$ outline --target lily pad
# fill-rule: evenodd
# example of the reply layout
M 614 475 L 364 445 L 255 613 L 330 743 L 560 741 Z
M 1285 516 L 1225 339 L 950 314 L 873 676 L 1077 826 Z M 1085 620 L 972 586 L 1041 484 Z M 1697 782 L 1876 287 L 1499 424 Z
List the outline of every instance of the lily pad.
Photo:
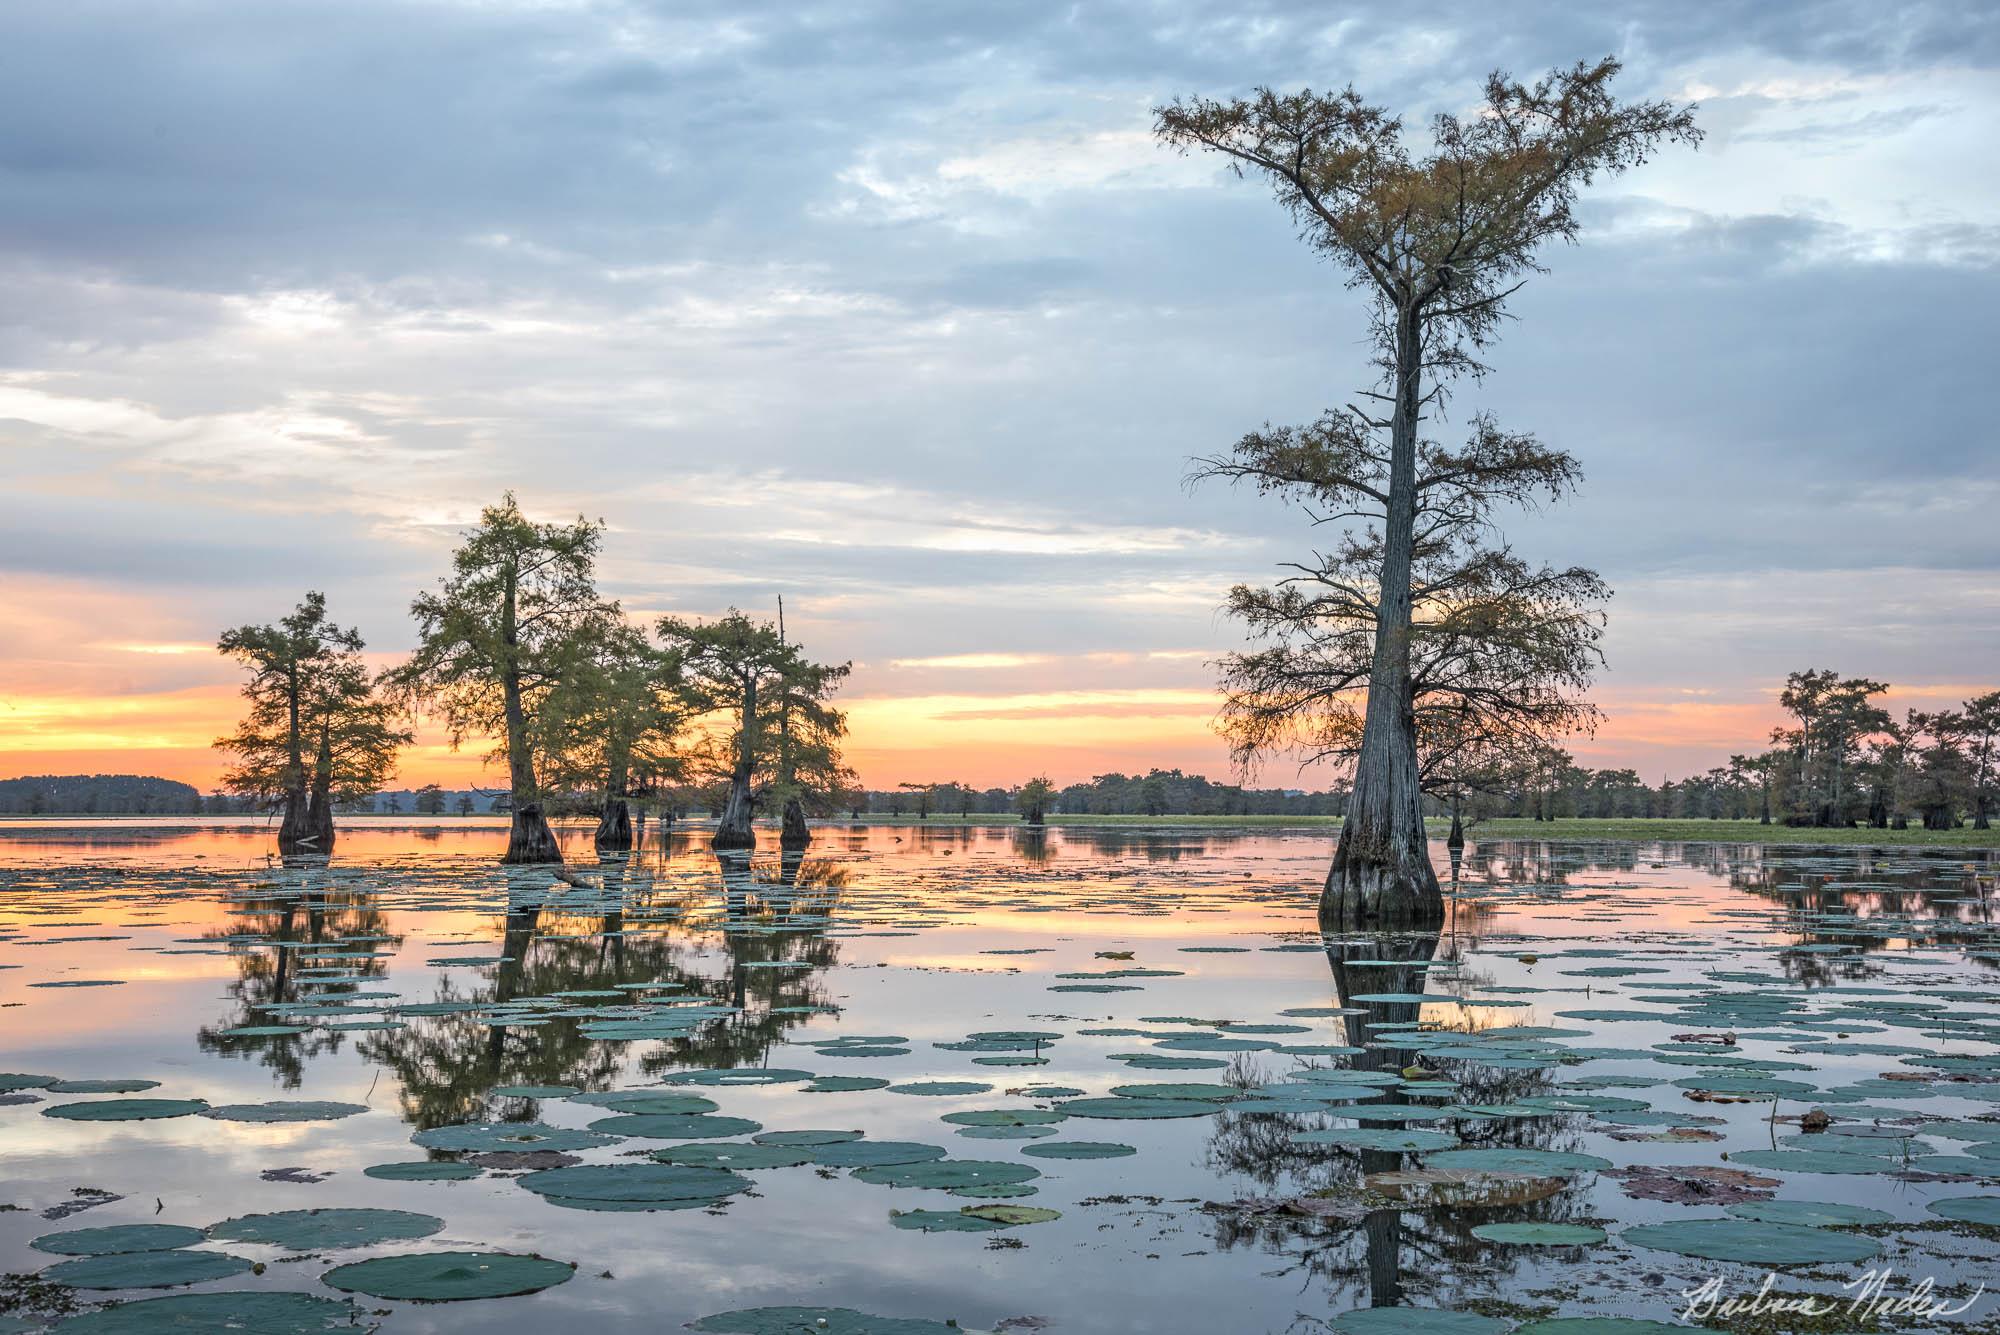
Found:
M 1502 1319 L 1471 1313 L 1419 1307 L 1376 1307 L 1351 1310 L 1333 1319 L 1331 1326 L 1344 1335 L 1499 1335 L 1508 1330 L 1510 1323 Z
M 1222 1105 L 1205 1100 L 1107 1097 L 1069 1100 L 1058 1105 L 1058 1110 L 1067 1116 L 1106 1119 L 1163 1119 L 1214 1115 L 1222 1110 Z
M 371 1165 L 363 1170 L 365 1176 L 379 1180 L 400 1181 L 452 1181 L 465 1180 L 481 1176 L 483 1171 L 474 1165 L 452 1161 L 422 1160 Z
M 1108 1142 L 1070 1141 L 1057 1141 L 1023 1146 L 1021 1153 L 1030 1156 L 1066 1160 L 1082 1160 L 1127 1157 L 1137 1153 L 1135 1147 Z
M 200 1115 L 213 1119 L 257 1123 L 286 1123 L 337 1120 L 369 1111 L 365 1105 L 330 1101 L 275 1101 L 267 1103 L 224 1105 L 209 1108 Z
M 1513 1222 L 1476 1225 L 1471 1231 L 1474 1236 L 1484 1241 L 1510 1245 L 1545 1246 L 1586 1246 L 1605 1241 L 1607 1236 L 1604 1230 L 1593 1226 L 1550 1222 Z
M 574 1275 L 575 1265 L 534 1255 L 456 1251 L 379 1257 L 334 1268 L 320 1277 L 328 1286 L 382 1299 L 441 1302 L 531 1294 L 567 1281 Z
M 1879 1254 L 1879 1244 L 1867 1237 L 1796 1225 L 1739 1219 L 1710 1219 L 1635 1226 L 1623 1230 L 1620 1240 L 1640 1246 L 1699 1258 L 1771 1266 L 1842 1263 L 1862 1261 Z
M 233 1335 L 325 1335 L 354 1328 L 355 1311 L 350 1304 L 300 1293 L 240 1291 L 168 1296 L 118 1304 L 65 1319 L 54 1330 L 56 1335 L 162 1335 L 166 1332 L 229 1332 Z
M 60 1255 L 91 1256 L 135 1252 L 164 1251 L 188 1247 L 206 1239 L 202 1230 L 185 1226 L 158 1224 L 128 1224 L 70 1230 L 42 1235 L 31 1240 L 29 1245 L 37 1250 Z
M 206 1230 L 209 1238 L 229 1242 L 269 1244 L 297 1252 L 367 1246 L 386 1241 L 405 1241 L 429 1236 L 444 1228 L 444 1220 L 426 1214 L 379 1208 L 323 1208 L 245 1215 L 223 1221 Z
M 1742 1202 L 1725 1206 L 1725 1213 L 1735 1217 L 1769 1223 L 1783 1223 L 1814 1227 L 1831 1227 L 1885 1224 L 1893 1221 L 1894 1216 L 1884 1211 L 1844 1203 L 1774 1200 Z
M 176 1249 L 169 1250 L 88 1255 L 52 1265 L 41 1271 L 39 1278 L 81 1289 L 112 1290 L 177 1287 L 224 1278 L 251 1270 L 253 1262 L 224 1253 L 202 1250 Z
M 812 1148 L 753 1144 L 689 1144 L 653 1151 L 650 1157 L 659 1162 L 736 1170 L 763 1170 L 796 1167 L 813 1162 Z
M 166 1119 L 195 1115 L 209 1108 L 206 1101 L 198 1099 L 185 1100 L 132 1098 L 57 1105 L 42 1109 L 42 1116 L 79 1121 L 120 1121 Z
M 2000 1227 L 2000 1196 L 1946 1198 L 1928 1202 L 1927 1211 L 1943 1218 L 1992 1227 Z

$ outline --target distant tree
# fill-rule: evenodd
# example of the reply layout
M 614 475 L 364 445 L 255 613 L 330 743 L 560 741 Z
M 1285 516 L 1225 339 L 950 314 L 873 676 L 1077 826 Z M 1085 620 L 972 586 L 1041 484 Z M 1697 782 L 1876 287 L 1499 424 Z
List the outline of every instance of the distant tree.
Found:
M 415 793 L 414 806 L 417 814 L 430 815 L 442 815 L 446 808 L 446 798 L 440 786 L 434 783 L 423 786 Z
M 608 618 L 579 636 L 573 668 L 553 690 L 538 719 L 542 755 L 547 758 L 544 785 L 549 788 L 587 794 L 586 805 L 600 816 L 594 842 L 599 849 L 630 849 L 635 841 L 630 799 L 680 778 L 683 765 L 675 750 L 676 735 L 686 711 L 681 697 L 678 664 L 672 655 L 651 645 L 642 630 Z
M 1479 358 L 1496 336 L 1509 298 L 1534 271 L 1543 245 L 1576 237 L 1576 192 L 1594 178 L 1637 166 L 1663 141 L 1697 142 L 1691 110 L 1657 102 L 1619 104 L 1608 91 L 1619 62 L 1609 59 L 1556 71 L 1530 86 L 1493 74 L 1473 115 L 1440 114 L 1431 122 L 1432 151 L 1414 156 L 1402 140 L 1402 123 L 1354 93 L 1280 95 L 1264 88 L 1247 100 L 1175 102 L 1156 111 L 1158 136 L 1177 148 L 1212 150 L 1268 180 L 1314 250 L 1340 264 L 1373 299 L 1373 340 L 1383 377 L 1366 410 L 1349 404 L 1309 427 L 1267 431 L 1245 439 L 1227 473 L 1299 494 L 1337 522 L 1358 524 L 1316 576 L 1316 595 L 1349 602 L 1372 621 L 1365 713 L 1345 821 L 1321 902 L 1322 922 L 1338 926 L 1369 920 L 1441 921 L 1443 904 L 1423 825 L 1415 676 L 1420 607 L 1445 608 L 1456 585 L 1575 603 L 1558 572 L 1528 573 L 1501 548 L 1473 541 L 1491 507 L 1566 488 L 1576 472 L 1569 457 L 1475 416 L 1469 442 L 1456 450 L 1421 437 L 1421 422 L 1437 413 L 1452 377 L 1482 372 Z
M 798 849 L 811 841 L 805 815 L 833 812 L 854 781 L 839 752 L 846 716 L 829 703 L 852 666 L 811 662 L 770 623 L 757 623 L 733 608 L 723 618 L 708 624 L 668 616 L 657 625 L 661 642 L 680 664 L 683 696 L 692 721 L 710 724 L 706 742 L 690 755 L 690 767 L 704 770 L 723 783 L 718 822 L 711 846 L 724 851 L 754 848 L 753 818 L 759 805 L 776 799 L 784 812 L 783 844 Z
M 251 677 L 242 690 L 250 708 L 236 731 L 213 744 L 236 758 L 222 778 L 227 788 L 277 806 L 281 813 L 278 841 L 281 853 L 332 851 L 334 797 L 357 789 L 372 790 L 393 771 L 396 751 L 411 740 L 410 732 L 395 722 L 392 704 L 378 694 L 360 654 L 365 644 L 358 633 L 328 621 L 324 595 L 314 590 L 292 613 L 271 625 L 245 625 L 223 632 L 217 649 L 250 669 Z
M 461 794 L 456 803 L 456 810 L 460 816 L 469 816 L 475 813 L 475 804 L 473 798 L 468 794 Z
M 938 785 L 933 782 L 916 782 L 906 781 L 898 784 L 899 788 L 912 794 L 917 804 L 917 817 L 920 821 L 927 820 L 933 799 L 938 791 Z
M 1964 756 L 1975 830 L 1991 829 L 1991 816 L 1996 800 L 1996 787 L 2000 787 L 2000 690 L 1980 695 L 1964 702 L 1949 730 L 1949 740 Z
M 1169 802 L 1167 784 L 1157 773 L 1150 776 L 1142 783 L 1140 800 L 1143 813 L 1149 816 L 1159 816 L 1166 812 Z
M 1850 826 L 1859 812 L 1860 793 L 1850 786 L 1863 743 L 1889 726 L 1890 716 L 1871 700 L 1888 690 L 1888 683 L 1862 678 L 1844 679 L 1831 670 L 1817 669 L 1789 674 L 1779 704 L 1797 720 L 1797 728 L 1773 730 L 1772 741 L 1790 749 L 1794 762 L 1787 823 L 1793 825 Z
M 383 800 L 382 807 L 386 814 L 397 815 L 403 814 L 403 808 L 400 796 L 391 794 Z
M 535 748 L 538 712 L 567 672 L 578 670 L 579 646 L 617 610 L 599 597 L 593 578 L 602 527 L 580 517 L 567 525 L 529 520 L 510 491 L 499 505 L 487 507 L 454 554 L 452 574 L 411 603 L 421 639 L 409 662 L 391 672 L 390 679 L 409 700 L 438 709 L 456 749 L 468 737 L 488 737 L 508 767 L 512 830 L 503 862 L 510 864 L 559 863 L 563 855 L 545 816 Z
M 1021 786 L 1014 795 L 1015 806 L 1025 824 L 1033 826 L 1042 826 L 1045 820 L 1045 810 L 1055 791 L 1054 784 L 1045 776 L 1037 776 Z

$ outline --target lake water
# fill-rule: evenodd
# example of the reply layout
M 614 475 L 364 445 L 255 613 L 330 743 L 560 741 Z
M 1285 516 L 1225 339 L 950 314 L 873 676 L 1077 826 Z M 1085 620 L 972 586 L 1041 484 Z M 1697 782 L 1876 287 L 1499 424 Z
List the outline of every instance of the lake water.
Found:
M 1704 1280 L 1747 1298 L 1776 1266 L 1777 1291 L 1845 1302 L 1841 1286 L 1887 1266 L 1891 1296 L 1929 1277 L 1954 1307 L 2000 1269 L 2000 949 L 1994 863 L 1950 856 L 1677 845 L 1485 843 L 1468 850 L 1441 935 L 1321 940 L 1313 909 L 1331 842 L 1323 831 L 827 828 L 803 860 L 726 865 L 688 837 L 601 862 L 573 831 L 566 878 L 496 867 L 505 830 L 486 821 L 348 828 L 331 864 L 281 866 L 262 826 L 61 822 L 0 825 L 0 1204 L 0 1269 L 104 1284 L 217 1275 L 176 1289 L 78 1288 L 68 1330 L 213 1329 L 88 1316 L 100 1303 L 181 1294 L 294 1292 L 345 1301 L 385 1331 L 620 1331 L 878 1329 L 739 1309 L 828 1306 L 983 1330 L 1309 1332 L 1355 1309 L 1396 1306 L 1482 1313 L 1489 1320 L 1344 1319 L 1344 1330 L 1476 1335 L 1556 1315 L 1675 1319 Z M 460 1252 L 540 1255 L 576 1268 L 449 1260 L 336 1271 L 375 1258 Z M 429 1304 L 370 1293 L 458 1292 L 484 1283 L 536 1293 Z M 43 1328 L 64 1292 L 42 1289 L 1 1330 Z M 328 1309 L 296 1304 L 250 1329 L 309 1329 Z M 210 1239 L 179 1231 L 46 1236 L 110 1225 L 218 1226 Z M 364 1169 L 435 1164 L 458 1180 L 387 1180 Z M 314 1209 L 401 1214 L 231 1219 Z M 55 1251 L 139 1247 L 78 1265 Z M 1834 1117 L 1823 1132 L 1797 1124 L 1814 1107 Z M 1989 1296 L 1952 1321 L 1994 1318 Z

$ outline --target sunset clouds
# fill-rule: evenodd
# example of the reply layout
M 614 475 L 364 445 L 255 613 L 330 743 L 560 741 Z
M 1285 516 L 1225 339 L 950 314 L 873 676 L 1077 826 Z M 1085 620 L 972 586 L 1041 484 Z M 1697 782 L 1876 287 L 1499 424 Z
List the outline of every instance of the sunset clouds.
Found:
M 223 625 L 275 617 L 315 586 L 386 662 L 410 646 L 409 597 L 440 573 L 458 527 L 510 485 L 534 514 L 606 519 L 605 586 L 637 615 L 775 609 L 819 657 L 852 658 L 853 751 L 870 783 L 1180 766 L 1222 773 L 1208 660 L 1238 643 L 1217 604 L 1312 541 L 1300 520 L 1249 497 L 1181 487 L 1187 461 L 1265 422 L 1307 419 L 1364 384 L 1361 308 L 1254 185 L 1152 146 L 1148 107 L 1177 94 L 1344 82 L 1410 113 L 1465 106 L 1495 61 L 1521 72 L 1617 51 L 1627 94 L 1699 99 L 1709 139 L 1588 197 L 1584 238 L 1523 294 L 1486 386 L 1463 386 L 1442 432 L 1482 407 L 1579 455 L 1589 478 L 1576 500 L 1511 527 L 1526 555 L 1597 565 L 1615 589 L 1596 762 L 1681 775 L 1762 741 L 1784 671 L 1816 664 L 1892 679 L 1921 701 L 1992 681 L 2000 632 L 1988 324 L 2000 287 L 2000 183 L 1982 169 L 2000 96 L 2000 27 L 1989 5 L 1415 5 L 1334 15 L 1318 4 L 1016 6 L 340 0 L 279 6 L 28 0 L 0 18 L 0 656 L 0 771 L 132 769 L 209 782 L 206 742 L 229 723 L 233 673 L 204 649 Z M 405 777 L 463 782 L 476 764 L 427 740 Z

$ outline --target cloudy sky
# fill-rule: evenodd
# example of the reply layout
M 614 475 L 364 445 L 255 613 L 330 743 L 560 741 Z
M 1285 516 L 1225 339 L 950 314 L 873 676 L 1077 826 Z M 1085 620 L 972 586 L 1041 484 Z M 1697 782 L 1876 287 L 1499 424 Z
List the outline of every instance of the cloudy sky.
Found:
M 1307 542 L 1298 519 L 1253 498 L 1182 487 L 1186 461 L 1264 422 L 1308 419 L 1364 383 L 1361 300 L 1300 246 L 1264 188 L 1153 144 L 1148 109 L 1173 95 L 1348 84 L 1410 118 L 1467 107 L 1493 64 L 1524 74 L 1614 52 L 1626 94 L 1699 101 L 1708 139 L 1589 194 L 1585 236 L 1523 294 L 1488 383 L 1457 398 L 1575 452 L 1588 478 L 1574 502 L 1512 527 L 1527 553 L 1598 566 L 1616 590 L 1599 699 L 1612 717 L 1583 758 L 1679 776 L 1758 743 L 1785 671 L 1816 664 L 1893 680 L 1903 704 L 1955 699 L 2000 677 L 1993 310 L 2000 301 L 2000 10 L 1988 3 L 1282 3 L 706 3 L 702 0 L 11 0 L 0 17 L 0 773 L 119 769 L 212 779 L 206 743 L 229 723 L 234 675 L 211 651 L 219 627 L 277 616 L 314 586 L 388 659 L 410 647 L 409 597 L 442 570 L 457 529 L 509 486 L 533 513 L 606 520 L 605 586 L 635 613 L 787 609 L 790 628 L 822 657 L 852 659 L 853 754 L 870 783 L 956 777 L 987 783 L 1174 764 L 1222 775 L 1209 659 L 1238 642 L 1217 603 Z M 429 741 L 404 777 L 469 782 L 476 764 Z

